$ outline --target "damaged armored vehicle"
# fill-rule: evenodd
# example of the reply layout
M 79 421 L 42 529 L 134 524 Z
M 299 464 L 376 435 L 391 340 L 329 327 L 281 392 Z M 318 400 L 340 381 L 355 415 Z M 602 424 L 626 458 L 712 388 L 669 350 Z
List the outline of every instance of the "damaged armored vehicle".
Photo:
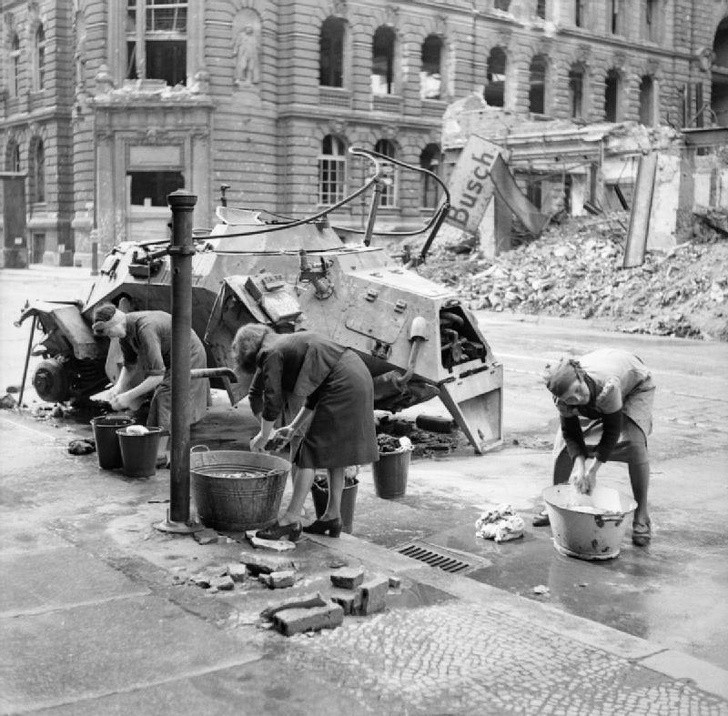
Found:
M 228 207 L 224 197 L 217 211 L 218 222 L 211 231 L 193 231 L 196 252 L 192 259 L 192 326 L 205 343 L 210 368 L 231 368 L 230 349 L 237 328 L 251 322 L 267 324 L 279 333 L 310 329 L 358 352 L 375 378 L 375 408 L 395 412 L 439 396 L 476 451 L 481 453 L 502 440 L 502 369 L 473 317 L 452 290 L 424 278 L 410 267 L 423 260 L 449 208 L 448 188 L 432 173 L 367 150 L 351 149 L 372 162 L 372 176 L 362 187 L 332 207 L 305 219 L 285 220 L 260 212 Z M 31 380 L 40 398 L 50 402 L 78 401 L 100 392 L 114 378 L 119 366 L 109 350 L 109 340 L 94 336 L 90 327 L 92 310 L 101 302 L 110 301 L 123 310 L 170 310 L 171 268 L 167 242 L 120 242 L 106 257 L 84 303 L 34 303 L 25 306 L 19 324 L 31 317 L 42 333 L 41 341 L 28 349 L 42 358 Z M 420 254 L 406 266 L 392 259 L 382 247 L 373 245 L 377 212 L 382 188 L 393 163 L 409 171 L 426 172 L 442 185 L 444 201 L 421 233 L 427 236 Z M 330 224 L 327 215 L 368 191 L 371 195 L 367 223 L 358 243 L 345 242 Z M 222 369 L 216 386 L 227 390 L 233 404 L 243 398 L 248 385 L 230 380 Z

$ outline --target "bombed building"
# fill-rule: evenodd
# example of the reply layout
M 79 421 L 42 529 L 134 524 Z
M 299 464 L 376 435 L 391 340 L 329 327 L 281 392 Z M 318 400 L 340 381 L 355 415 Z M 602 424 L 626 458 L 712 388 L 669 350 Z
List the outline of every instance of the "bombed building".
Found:
M 453 0 L 449 2 L 324 0 L 127 0 L 7 0 L 3 3 L 0 127 L 3 167 L 2 225 L 4 265 L 25 265 L 29 262 L 85 266 L 119 240 L 163 237 L 169 218 L 166 195 L 180 186 L 198 195 L 194 225 L 207 228 L 214 223 L 221 185 L 227 185 L 228 202 L 296 218 L 333 204 L 364 181 L 366 168 L 346 153 L 349 146 L 360 145 L 413 164 L 444 172 L 441 126 L 447 105 L 475 94 L 492 110 L 519 121 L 566 120 L 582 125 L 635 121 L 646 127 L 708 127 L 728 124 L 728 1 L 701 0 Z M 440 200 L 435 186 L 425 178 L 396 171 L 381 197 L 380 220 L 390 228 L 419 226 Z M 367 208 L 363 205 L 336 216 L 337 224 L 360 226 Z

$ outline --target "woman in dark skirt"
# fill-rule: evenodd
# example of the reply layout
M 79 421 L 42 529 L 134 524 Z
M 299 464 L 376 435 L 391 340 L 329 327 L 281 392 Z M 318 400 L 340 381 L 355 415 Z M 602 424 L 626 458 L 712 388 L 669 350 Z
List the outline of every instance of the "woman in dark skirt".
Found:
M 353 351 L 342 347 L 315 333 L 306 331 L 292 334 L 277 335 L 267 326 L 253 324 L 240 328 L 232 346 L 238 370 L 256 372 L 250 390 L 251 402 L 259 399 L 261 420 L 261 430 L 251 441 L 251 451 L 262 451 L 272 437 L 287 443 L 300 435 L 300 444 L 292 457 L 296 472 L 291 500 L 284 514 L 276 525 L 257 533 L 263 539 L 299 538 L 301 531 L 338 537 L 341 530 L 340 506 L 344 483 L 344 471 L 347 466 L 372 463 L 378 459 L 373 410 L 373 385 L 371 375 L 362 361 Z M 329 500 L 325 513 L 311 525 L 301 528 L 300 514 L 318 468 L 328 468 Z M 304 401 L 303 406 L 290 423 L 274 432 L 274 424 L 283 411 L 286 401 Z

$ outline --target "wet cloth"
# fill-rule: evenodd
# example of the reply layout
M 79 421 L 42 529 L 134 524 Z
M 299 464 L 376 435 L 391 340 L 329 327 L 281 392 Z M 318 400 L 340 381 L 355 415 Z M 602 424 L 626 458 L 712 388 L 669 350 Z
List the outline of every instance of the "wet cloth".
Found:
M 170 314 L 162 311 L 140 311 L 126 314 L 126 334 L 119 342 L 126 367 L 138 366 L 143 379 L 150 376 L 163 376 L 163 381 L 154 391 L 146 425 L 169 429 L 171 425 L 171 376 L 172 318 Z M 191 379 L 190 396 L 190 424 L 196 423 L 205 415 L 209 401 L 209 379 Z M 205 349 L 197 334 L 191 331 L 190 342 L 190 369 L 207 368 L 207 363 Z
M 601 349 L 582 356 L 578 361 L 586 374 L 586 380 L 590 394 L 587 405 L 569 406 L 555 398 L 555 402 L 561 418 L 561 431 L 571 457 L 588 454 L 579 420 L 581 416 L 602 422 L 602 435 L 595 454 L 602 463 L 608 461 L 617 442 L 643 442 L 652 429 L 652 411 L 655 387 L 649 371 L 640 358 L 626 351 L 615 349 Z M 643 436 L 633 432 L 633 427 L 637 427 Z
M 372 463 L 378 459 L 373 410 L 373 385 L 371 376 L 363 362 L 356 354 L 312 332 L 302 332 L 278 336 L 273 340 L 265 343 L 258 357 L 258 369 L 251 385 L 251 404 L 260 401 L 262 418 L 275 422 L 289 397 L 305 401 L 305 405 L 314 412 L 294 459 L 295 464 L 300 467 L 327 468 Z

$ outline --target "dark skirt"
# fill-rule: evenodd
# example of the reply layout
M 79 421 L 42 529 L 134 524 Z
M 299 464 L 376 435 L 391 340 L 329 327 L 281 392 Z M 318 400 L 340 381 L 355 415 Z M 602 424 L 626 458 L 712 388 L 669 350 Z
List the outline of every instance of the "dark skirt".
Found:
M 378 455 L 374 418 L 373 384 L 371 376 L 363 362 L 354 352 L 347 349 L 317 391 L 320 397 L 314 410 L 313 416 L 294 461 L 297 466 L 307 468 L 328 468 L 367 464 L 377 461 Z

